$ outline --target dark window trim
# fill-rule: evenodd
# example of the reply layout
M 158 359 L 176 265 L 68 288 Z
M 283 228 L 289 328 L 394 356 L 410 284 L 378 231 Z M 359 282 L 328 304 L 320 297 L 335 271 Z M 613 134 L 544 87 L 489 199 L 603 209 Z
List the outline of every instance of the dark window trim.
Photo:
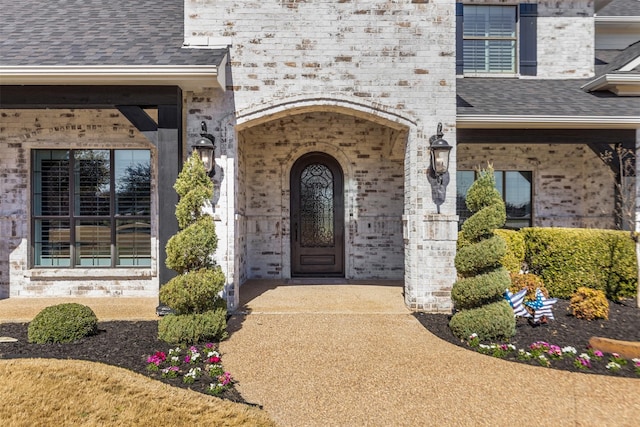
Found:
M 537 4 L 519 4 L 516 9 L 517 41 L 519 47 L 516 53 L 516 74 L 520 75 L 537 76 Z M 463 15 L 464 3 L 458 2 L 455 9 L 456 21 L 456 75 L 464 76 L 463 36 L 464 14 Z M 502 73 L 495 73 L 495 77 L 500 77 Z
M 529 220 L 529 227 L 533 226 L 534 218 L 535 217 L 534 206 L 535 195 L 534 188 L 534 170 L 510 169 L 502 169 L 493 171 L 496 175 L 498 173 L 502 174 L 502 189 L 501 194 L 504 202 L 506 203 L 505 197 L 506 195 L 506 172 L 527 172 L 531 174 L 530 204 L 531 210 L 528 220 Z M 474 172 L 474 181 L 478 178 L 478 171 L 466 169 L 459 169 L 455 172 Z M 507 215 L 507 220 L 518 220 L 522 218 L 513 217 L 509 218 Z M 459 221 L 458 229 L 460 229 L 464 221 Z M 506 223 L 503 228 L 508 229 L 514 227 L 508 227 Z M 456 205 L 456 212 L 462 211 Z M 466 206 L 464 206 L 464 210 L 466 211 Z
M 69 179 L 69 201 L 68 212 L 67 216 L 55 215 L 36 215 L 32 205 L 31 212 L 31 222 L 30 226 L 31 234 L 29 268 L 48 269 L 54 268 L 63 269 L 76 269 L 89 268 L 93 269 L 120 268 L 148 268 L 152 266 L 140 265 L 117 265 L 117 249 L 116 245 L 117 237 L 117 222 L 124 220 L 148 220 L 151 225 L 151 206 L 148 215 L 117 215 L 116 210 L 115 157 L 116 151 L 147 151 L 151 154 L 149 149 L 141 148 L 124 148 L 120 149 L 98 148 L 76 148 L 72 149 L 56 148 L 31 149 L 31 170 L 30 175 L 31 189 L 30 193 L 32 203 L 35 198 L 34 174 L 36 158 L 35 153 L 39 151 L 68 151 L 69 161 L 68 169 Z M 75 151 L 95 150 L 108 151 L 110 168 L 109 173 L 110 188 L 109 193 L 109 215 L 101 215 L 91 216 L 75 214 Z M 36 229 L 35 223 L 39 220 L 60 220 L 69 222 L 69 266 L 54 265 L 50 266 L 36 265 L 35 261 L 36 257 L 35 251 Z M 76 264 L 76 224 L 82 221 L 108 221 L 110 229 L 110 262 L 108 266 L 95 265 L 85 266 Z M 150 191 L 149 198 L 152 199 Z

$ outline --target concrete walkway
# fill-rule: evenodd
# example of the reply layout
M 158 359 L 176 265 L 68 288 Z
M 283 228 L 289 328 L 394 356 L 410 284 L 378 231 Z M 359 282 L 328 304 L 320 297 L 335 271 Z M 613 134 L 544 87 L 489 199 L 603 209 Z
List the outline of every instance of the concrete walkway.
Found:
M 229 322 L 230 338 L 221 345 L 224 365 L 238 381 L 238 388 L 247 401 L 259 403 L 281 426 L 462 426 L 466 425 L 517 426 L 542 425 L 569 426 L 637 426 L 640 419 L 640 379 L 629 379 L 567 372 L 509 362 L 481 355 L 446 343 L 425 330 L 404 306 L 401 286 L 364 285 L 276 285 L 272 282 L 251 281 L 242 286 L 245 314 L 235 314 Z

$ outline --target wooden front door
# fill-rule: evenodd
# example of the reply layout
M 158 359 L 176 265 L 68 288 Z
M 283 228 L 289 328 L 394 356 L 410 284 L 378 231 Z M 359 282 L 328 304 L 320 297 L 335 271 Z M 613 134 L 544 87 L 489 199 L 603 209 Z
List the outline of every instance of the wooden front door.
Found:
M 297 160 L 291 171 L 290 182 L 292 276 L 344 277 L 344 198 L 342 169 L 334 158 L 324 153 L 309 153 Z

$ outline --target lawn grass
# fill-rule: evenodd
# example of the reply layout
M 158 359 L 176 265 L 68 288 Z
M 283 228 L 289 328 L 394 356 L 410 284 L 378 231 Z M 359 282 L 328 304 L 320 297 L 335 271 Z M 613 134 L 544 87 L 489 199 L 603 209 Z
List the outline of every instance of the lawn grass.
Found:
M 167 385 L 127 370 L 99 363 L 73 360 L 33 359 L 0 360 L 0 418 L 3 426 L 29 426 L 74 425 L 92 426 L 117 425 L 137 426 L 159 425 L 176 426 L 180 425 L 205 426 L 276 426 L 267 414 L 259 409 Z

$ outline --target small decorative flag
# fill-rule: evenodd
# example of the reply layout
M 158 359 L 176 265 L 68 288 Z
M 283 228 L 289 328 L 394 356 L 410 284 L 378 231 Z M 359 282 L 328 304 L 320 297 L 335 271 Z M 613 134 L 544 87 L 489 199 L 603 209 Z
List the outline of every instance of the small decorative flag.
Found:
M 508 288 L 507 290 L 506 288 L 505 297 L 510 304 L 514 311 L 514 316 L 528 317 L 532 317 L 530 313 L 526 309 L 523 304 L 524 298 L 526 294 L 527 290 L 523 289 L 515 294 L 511 293 Z
M 534 320 L 537 324 L 544 316 L 548 319 L 554 320 L 552 309 L 553 304 L 557 303 L 557 299 L 547 299 L 539 288 L 536 291 L 536 300 L 531 302 L 524 303 L 535 310 Z

